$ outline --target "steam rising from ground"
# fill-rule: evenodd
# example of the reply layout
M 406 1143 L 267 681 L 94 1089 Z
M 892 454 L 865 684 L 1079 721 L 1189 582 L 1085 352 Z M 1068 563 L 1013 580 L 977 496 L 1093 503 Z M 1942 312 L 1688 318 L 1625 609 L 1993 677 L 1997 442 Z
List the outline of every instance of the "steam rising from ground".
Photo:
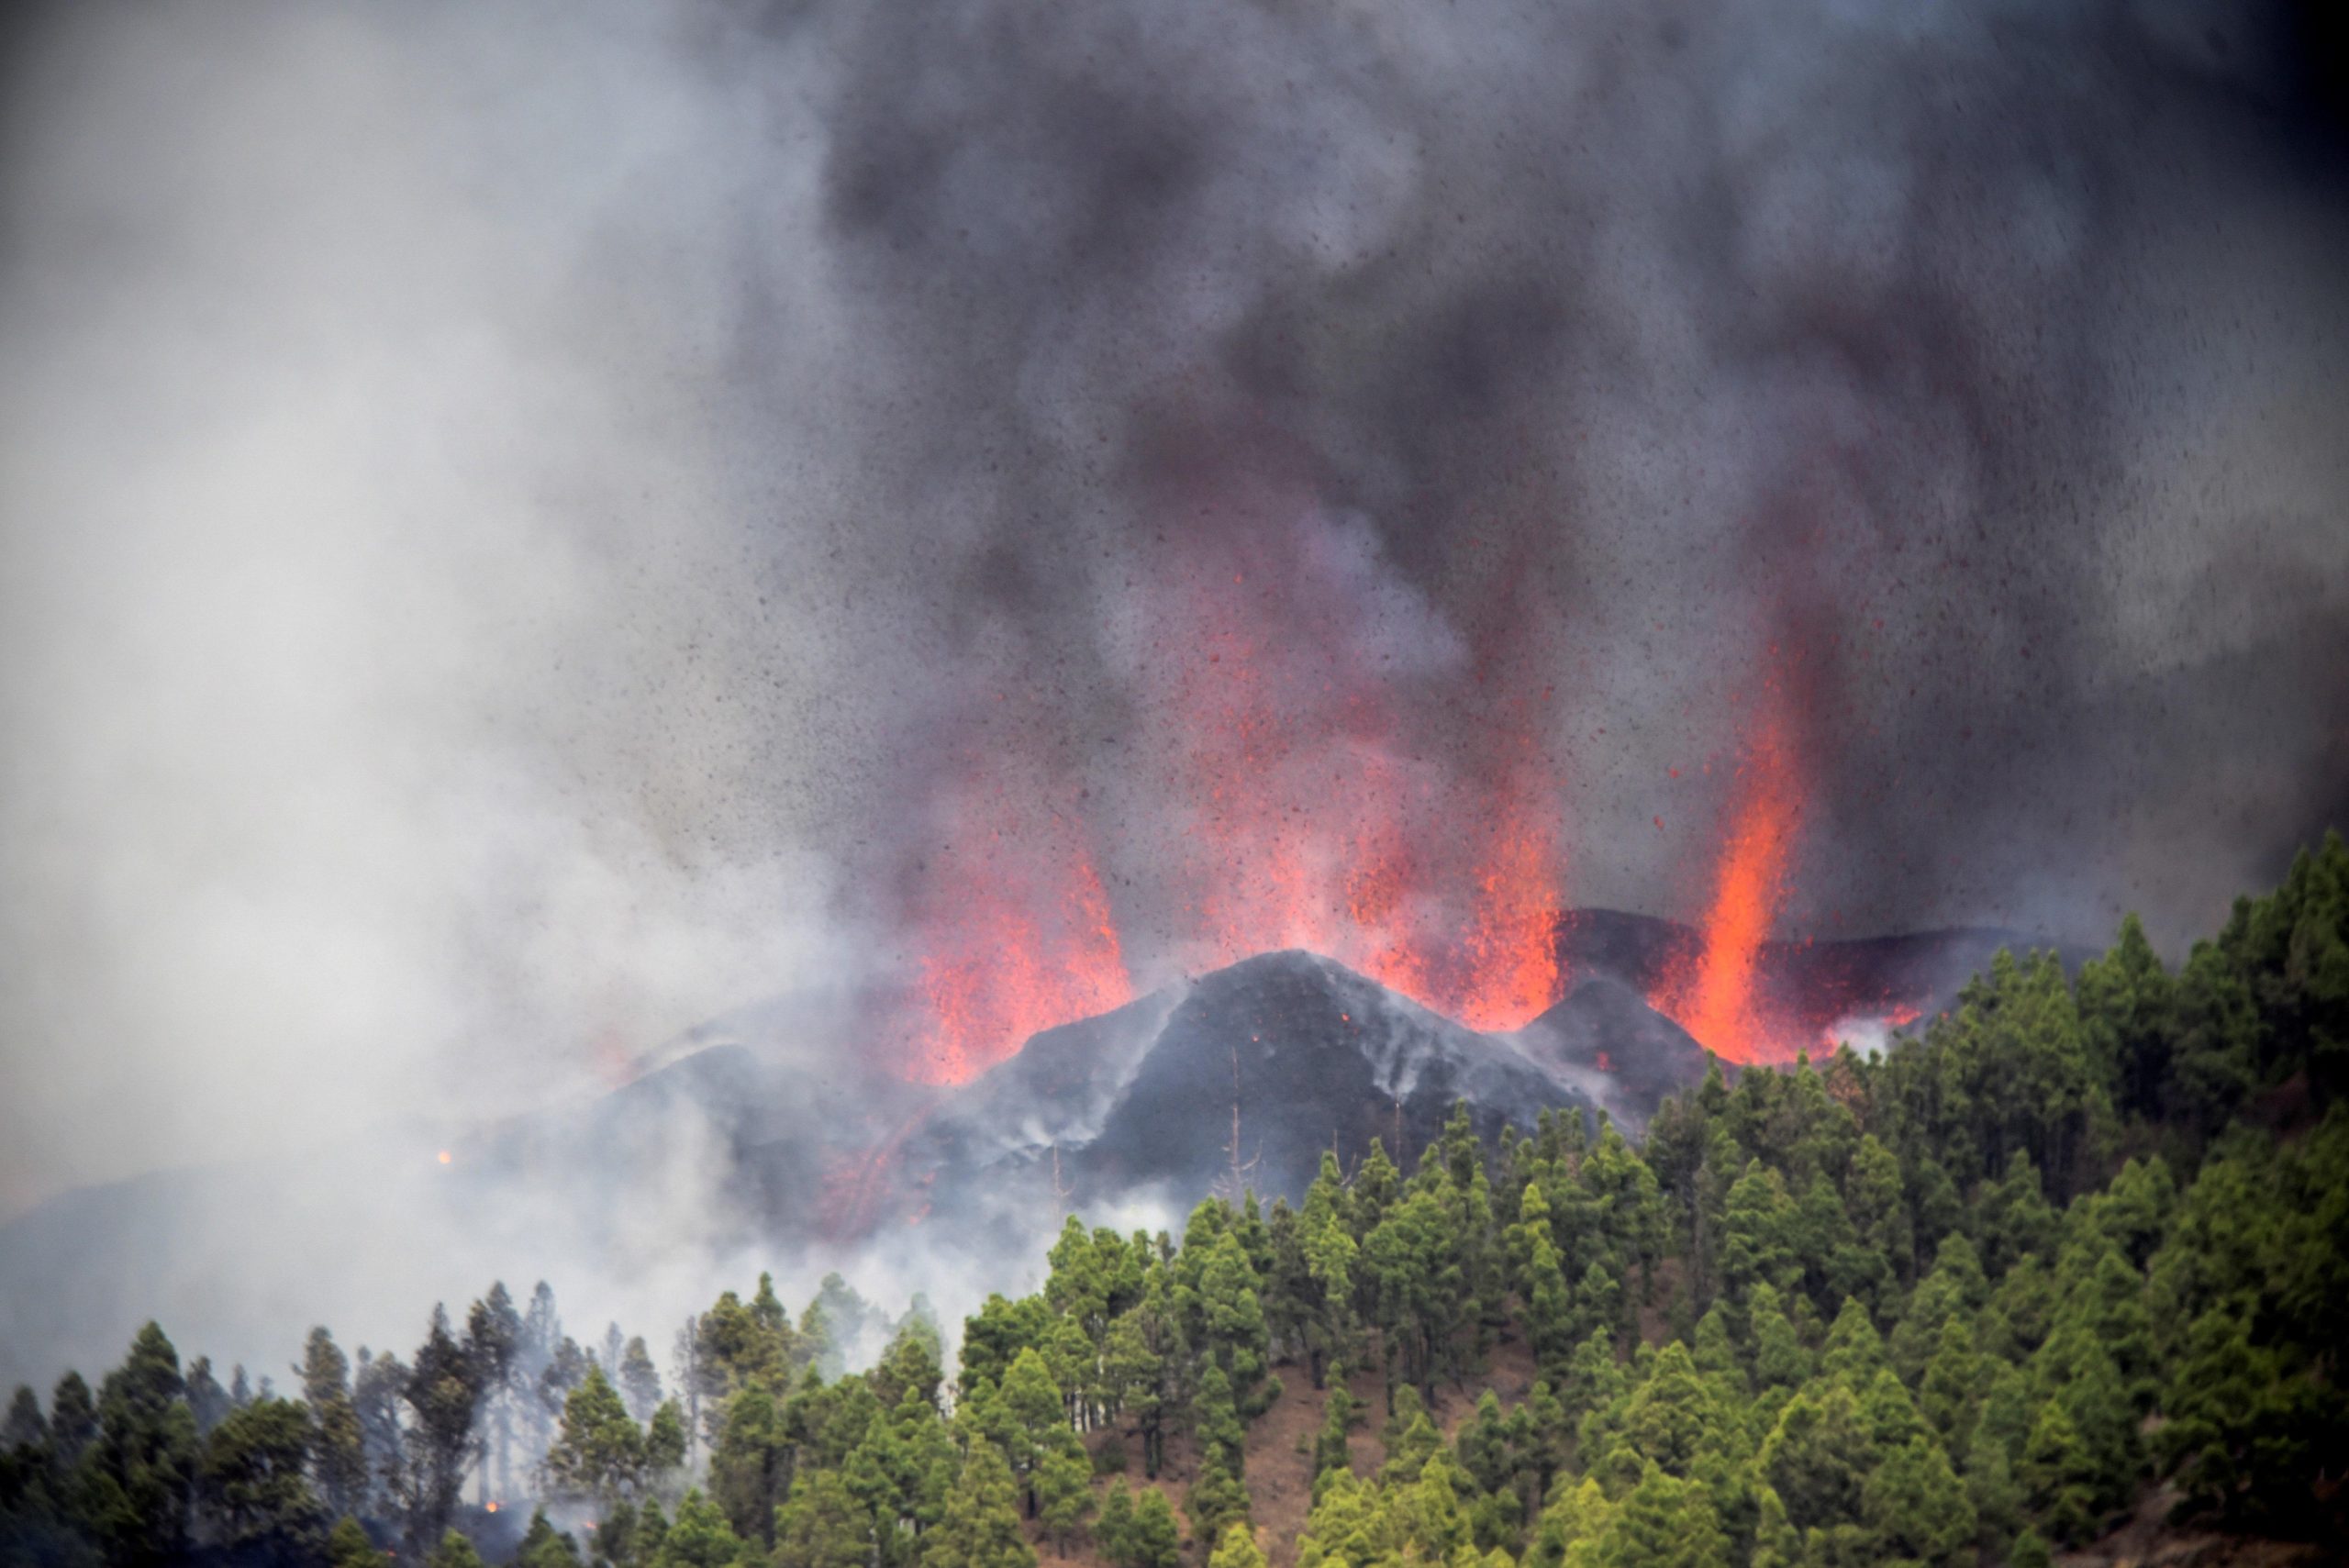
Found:
M 346 1140 L 359 1126 L 473 1118 L 582 1092 L 673 1031 L 747 998 L 911 963 L 932 856 L 993 833 L 1006 857 L 1093 856 L 1142 986 L 1200 961 L 1195 842 L 1197 692 L 1217 638 L 1243 639 L 1278 742 L 1271 808 L 1321 809 L 1378 769 L 1437 844 L 1475 804 L 1542 780 L 1573 902 L 1686 914 L 1703 906 L 1754 703 L 1772 668 L 1799 693 L 1786 739 L 1804 800 L 1783 923 L 1797 932 L 1997 920 L 2094 938 L 2132 906 L 2174 946 L 2349 804 L 2349 294 L 2338 133 L 2282 8 L 1507 4 L 766 6 L 78 6 L 16 27 L 0 101 L 0 715 L 9 758 L 0 795 L 0 1212 L 152 1166 Z M 971 817 L 991 777 L 1019 797 L 1008 827 Z

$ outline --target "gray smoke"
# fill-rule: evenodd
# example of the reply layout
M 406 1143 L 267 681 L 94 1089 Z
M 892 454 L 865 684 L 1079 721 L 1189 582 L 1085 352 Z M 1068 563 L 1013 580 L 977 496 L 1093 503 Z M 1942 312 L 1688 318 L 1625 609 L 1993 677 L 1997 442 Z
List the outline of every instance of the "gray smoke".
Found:
M 1980 920 L 2093 939 L 2134 906 L 2173 951 L 2349 804 L 2349 284 L 2340 130 L 2293 11 L 2236 5 L 1387 3 L 295 5 L 78 5 L 13 23 L 0 98 L 0 1213 L 134 1170 L 337 1140 L 360 1124 L 483 1117 L 575 1092 L 696 1018 L 795 986 L 891 971 L 934 856 L 984 839 L 1010 859 L 1090 847 L 1144 984 L 1189 961 L 1184 855 L 1206 813 L 1194 728 L 1208 649 L 1244 646 L 1271 739 L 1209 756 L 1308 822 L 1372 759 L 1442 825 L 1521 754 L 1557 797 L 1572 900 L 1683 916 L 1702 906 L 1739 748 L 1765 698 L 1786 703 L 1807 803 L 1786 929 L 1853 932 Z

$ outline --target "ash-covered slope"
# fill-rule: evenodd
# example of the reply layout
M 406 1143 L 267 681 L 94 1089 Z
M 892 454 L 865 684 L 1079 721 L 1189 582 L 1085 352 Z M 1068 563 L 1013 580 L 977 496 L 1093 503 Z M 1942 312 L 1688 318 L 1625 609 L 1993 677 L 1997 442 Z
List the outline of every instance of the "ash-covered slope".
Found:
M 1062 1161 L 1083 1190 L 1108 1194 L 1158 1188 L 1178 1202 L 1236 1181 L 1268 1195 L 1300 1196 L 1327 1149 L 1351 1166 L 1378 1137 L 1397 1160 L 1411 1161 L 1436 1135 L 1455 1101 L 1466 1103 L 1481 1131 L 1494 1134 L 1504 1122 L 1530 1125 L 1544 1108 L 1591 1109 L 1590 1098 L 1532 1063 L 1503 1040 L 1473 1032 L 1327 959 L 1298 951 L 1256 957 L 1204 977 L 1189 988 L 1140 1058 L 1097 1134 Z
M 1164 1223 L 1235 1178 L 1264 1195 L 1300 1194 L 1328 1148 L 1351 1167 L 1377 1136 L 1399 1162 L 1413 1162 L 1460 1099 L 1486 1135 L 1554 1107 L 1642 1125 L 1663 1096 L 1702 1077 L 1705 1053 L 1642 998 L 1692 933 L 1665 922 L 1588 911 L 1561 925 L 1572 994 L 1515 1035 L 1479 1035 L 1328 960 L 1298 951 L 1265 954 L 1037 1036 L 996 1069 L 958 1088 L 909 1084 L 888 1070 L 907 1051 L 868 1032 L 886 1011 L 849 995 L 763 1003 L 690 1031 L 625 1087 L 484 1128 L 388 1127 L 311 1151 L 71 1194 L 0 1228 L 0 1373 L 45 1383 L 69 1360 L 101 1365 L 150 1314 L 222 1358 L 274 1356 L 319 1319 L 364 1342 L 411 1333 L 415 1305 L 476 1293 L 489 1278 L 597 1283 L 614 1315 L 646 1321 L 763 1265 L 802 1273 L 895 1259 L 899 1277 L 981 1279 L 1031 1255 L 1037 1233 L 1074 1208 L 1102 1223 Z M 1960 932 L 1765 951 L 1765 982 L 1820 990 L 1823 1012 L 1849 995 L 1945 997 L 2003 938 Z
M 1506 1122 L 1528 1128 L 1544 1109 L 1587 1115 L 1596 1107 L 1590 1095 L 1523 1054 L 1510 1040 L 1469 1030 L 1329 960 L 1298 951 L 1262 955 L 1141 999 L 1109 1015 L 1039 1034 L 1019 1052 L 918 1118 L 852 1173 L 853 1198 L 832 1206 L 836 1231 L 885 1232 L 908 1222 L 962 1247 L 1004 1245 L 1069 1211 L 1169 1222 L 1209 1193 L 1242 1188 L 1299 1199 L 1328 1150 L 1350 1168 L 1380 1139 L 1392 1157 L 1408 1164 L 1439 1133 L 1454 1103 L 1465 1103 L 1480 1132 L 1490 1137 Z
M 1566 996 L 1516 1033 L 1516 1044 L 1528 1057 L 1569 1083 L 1581 1086 L 1626 1123 L 1642 1125 L 1666 1095 L 1701 1081 L 1707 1067 L 1708 1051 L 1674 1021 L 1653 1008 L 1640 993 L 1618 978 L 1603 974 L 1581 983 Z

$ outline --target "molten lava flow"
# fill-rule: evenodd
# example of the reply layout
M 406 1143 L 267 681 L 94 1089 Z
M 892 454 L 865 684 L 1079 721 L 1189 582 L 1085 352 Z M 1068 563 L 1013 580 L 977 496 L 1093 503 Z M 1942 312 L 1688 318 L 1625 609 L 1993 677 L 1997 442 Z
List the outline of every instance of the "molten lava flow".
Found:
M 1738 773 L 1738 800 L 1719 862 L 1713 897 L 1699 929 L 1699 944 L 1692 961 L 1670 966 L 1650 1003 L 1679 1023 L 1692 1037 L 1726 1060 L 1742 1062 L 1789 1059 L 1799 1048 L 1757 1002 L 1758 959 L 1783 905 L 1787 872 L 1800 817 L 1799 784 L 1782 722 L 1773 708 L 1766 712 Z
M 828 1240 L 849 1240 L 870 1233 L 887 1198 L 899 1155 L 909 1138 L 928 1121 L 927 1111 L 903 1123 L 867 1149 L 841 1156 L 825 1173 L 818 1202 L 819 1229 Z

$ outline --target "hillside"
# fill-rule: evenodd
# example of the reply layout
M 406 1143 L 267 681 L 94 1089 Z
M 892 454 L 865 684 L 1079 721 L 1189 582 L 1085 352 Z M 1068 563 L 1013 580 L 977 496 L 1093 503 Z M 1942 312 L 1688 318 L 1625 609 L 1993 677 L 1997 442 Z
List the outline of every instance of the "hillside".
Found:
M 2349 850 L 2333 837 L 2171 972 L 2132 922 L 2075 973 L 2054 955 L 1996 955 L 1947 1015 L 1885 1053 L 1703 1077 L 1660 1105 L 1638 1142 L 1570 1102 L 1491 1118 L 1477 1109 L 1559 1088 L 1523 1051 L 1405 1014 L 1353 1037 L 1366 983 L 1315 958 L 1277 954 L 1120 1018 L 1086 1049 L 1121 1062 L 1116 1083 L 1061 1084 L 1059 1104 L 1139 1170 L 1246 1171 L 1245 1140 L 1202 1154 L 1210 1129 L 1121 1123 L 1131 1106 L 1198 1106 L 1236 1071 L 1243 1130 L 1252 1096 L 1366 1117 L 1360 1159 L 1326 1147 L 1295 1196 L 1208 1195 L 1175 1234 L 1064 1220 L 1031 1294 L 990 1296 L 951 1340 L 920 1301 L 893 1318 L 834 1277 L 796 1315 L 763 1274 L 748 1296 L 727 1290 L 678 1333 L 666 1369 L 643 1338 L 573 1339 L 544 1284 L 523 1305 L 499 1284 L 461 1314 L 437 1312 L 412 1356 L 347 1355 L 325 1328 L 309 1336 L 294 1399 L 188 1362 L 152 1322 L 95 1389 L 78 1375 L 14 1396 L 0 1450 L 0 1561 L 380 1563 L 387 1551 L 447 1568 L 507 1559 L 532 1568 L 1029 1568 L 1038 1558 L 1110 1568 L 1691 1567 L 2310 1562 L 2343 1529 L 2349 1291 Z M 1406 1169 L 1373 1129 L 1422 1095 L 1453 1099 Z M 1070 1036 L 1005 1076 L 996 1090 L 1078 1059 Z

